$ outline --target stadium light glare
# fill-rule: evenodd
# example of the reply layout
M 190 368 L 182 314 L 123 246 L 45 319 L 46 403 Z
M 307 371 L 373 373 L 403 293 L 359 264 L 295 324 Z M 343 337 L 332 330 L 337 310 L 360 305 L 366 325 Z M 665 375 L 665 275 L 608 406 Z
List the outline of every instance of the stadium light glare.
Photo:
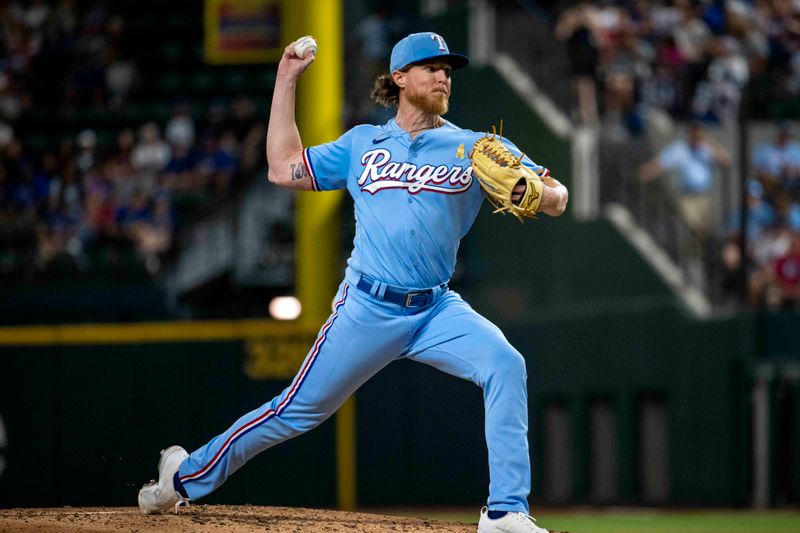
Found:
M 269 313 L 271 317 L 277 320 L 293 320 L 298 318 L 301 313 L 302 307 L 300 302 L 295 296 L 280 296 L 272 299 L 269 304 Z

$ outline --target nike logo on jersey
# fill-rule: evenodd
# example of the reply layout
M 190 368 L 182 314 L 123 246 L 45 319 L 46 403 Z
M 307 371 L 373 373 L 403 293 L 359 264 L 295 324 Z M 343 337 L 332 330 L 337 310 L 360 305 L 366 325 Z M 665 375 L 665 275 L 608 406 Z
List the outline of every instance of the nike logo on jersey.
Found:
M 362 190 L 374 194 L 382 190 L 391 189 L 405 189 L 412 194 L 416 194 L 422 191 L 427 191 L 446 194 L 457 194 L 468 190 L 472 182 L 472 169 L 470 165 L 466 167 L 441 165 L 437 166 L 426 164 L 419 166 L 406 162 L 391 161 L 391 154 L 389 150 L 380 148 L 365 152 L 361 159 L 361 163 L 364 168 L 357 181 Z

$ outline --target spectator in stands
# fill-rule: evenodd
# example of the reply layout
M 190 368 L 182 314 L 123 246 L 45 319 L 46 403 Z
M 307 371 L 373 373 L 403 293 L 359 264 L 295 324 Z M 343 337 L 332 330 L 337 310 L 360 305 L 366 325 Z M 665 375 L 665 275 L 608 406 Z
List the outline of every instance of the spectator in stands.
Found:
M 135 228 L 138 224 L 150 222 L 152 216 L 152 212 L 149 203 L 149 196 L 142 190 L 137 188 L 127 202 L 122 203 L 117 209 L 114 217 L 115 229 L 115 233 L 119 236 L 133 240 L 134 236 Z
M 15 137 L 14 130 L 8 123 L 0 121 L 0 153 L 4 150 Z
M 747 183 L 747 195 L 746 199 L 747 207 L 747 227 L 746 229 L 748 242 L 752 243 L 756 239 L 765 231 L 776 224 L 777 216 L 771 203 L 767 201 L 763 186 L 759 181 L 752 179 Z M 740 231 L 741 218 L 738 212 L 731 217 L 728 232 L 729 236 L 738 240 Z
M 37 207 L 37 211 L 40 213 L 46 209 L 50 194 L 50 187 L 51 183 L 56 177 L 58 173 L 58 161 L 54 151 L 48 151 L 43 155 L 40 167 L 36 170 L 33 181 L 34 195 Z
M 788 191 L 784 190 L 779 192 L 774 200 L 775 205 L 776 219 L 777 223 L 782 227 L 786 228 L 791 231 L 800 231 L 800 203 L 792 197 Z
M 760 192 L 762 197 L 756 202 L 752 193 L 748 197 L 751 207 L 748 217 L 749 300 L 752 306 L 773 309 L 795 305 L 797 302 L 791 289 L 795 284 L 793 244 L 800 232 L 800 206 L 785 189 L 769 196 L 759 181 L 753 180 L 749 188 L 753 191 Z
M 748 61 L 750 73 L 755 74 L 764 70 L 769 54 L 769 46 L 765 35 L 762 30 L 763 22 L 761 15 L 761 9 L 754 3 L 736 0 L 727 2 L 726 7 L 727 28 L 730 35 L 739 41 L 743 53 Z
M 602 125 L 604 141 L 623 143 L 632 139 L 638 141 L 644 132 L 646 119 L 646 110 L 642 104 L 640 87 L 643 80 L 652 78 L 652 70 L 651 63 L 655 56 L 655 50 L 648 42 L 640 38 L 639 32 L 648 26 L 646 19 L 634 20 L 644 15 L 634 6 L 628 11 L 610 1 L 600 2 L 597 15 L 600 50 L 600 67 L 598 71 L 600 82 L 604 95 L 604 110 Z
M 800 233 L 794 232 L 791 236 L 791 244 L 786 253 L 781 255 L 775 259 L 773 272 L 775 283 L 778 289 L 779 299 L 779 304 L 781 308 L 800 309 Z
M 777 224 L 768 228 L 760 234 L 758 239 L 750 243 L 751 261 L 749 276 L 749 302 L 754 307 L 764 307 L 775 309 L 781 306 L 781 289 L 776 282 L 775 270 L 777 261 L 791 250 L 792 242 L 792 233 L 786 228 Z
M 741 277 L 742 260 L 741 249 L 742 245 L 741 224 L 741 212 L 735 212 L 731 217 L 726 238 L 721 248 L 721 256 L 723 269 L 722 278 L 722 288 L 728 297 L 739 301 L 741 295 L 746 295 L 750 305 L 757 306 L 762 301 L 769 278 L 768 271 L 757 262 L 756 257 L 764 254 L 764 248 L 757 243 L 765 243 L 760 237 L 776 226 L 777 220 L 775 211 L 770 203 L 766 200 L 763 186 L 759 181 L 752 179 L 748 181 L 746 189 L 747 193 L 746 199 L 747 209 L 745 234 L 747 247 L 745 261 L 746 280 Z
M 113 230 L 115 213 L 115 206 L 110 191 L 100 187 L 92 187 L 85 195 L 83 210 L 83 214 L 78 232 L 84 247 L 88 247 L 98 239 L 112 234 Z
M 143 190 L 147 195 L 152 194 L 156 188 L 158 174 L 167 166 L 171 156 L 171 152 L 169 144 L 161 139 L 158 125 L 153 122 L 149 122 L 142 126 L 139 133 L 139 140 L 131 152 L 131 162 L 133 167 L 137 172 L 137 186 Z
M 20 20 L 22 15 L 18 14 L 7 21 L 8 24 L 5 31 L 5 37 L 8 69 L 12 74 L 19 76 L 21 80 L 29 70 L 36 52 L 37 42 L 36 35 Z
M 24 104 L 23 100 L 24 98 L 15 82 L 14 74 L 7 70 L 3 71 L 3 68 L 8 66 L 8 62 L 0 62 L 0 118 L 12 122 L 18 119 L 23 110 Z
M 197 170 L 198 156 L 196 149 L 190 144 L 181 142 L 172 143 L 172 152 L 170 160 L 160 177 L 160 183 L 162 188 L 167 191 L 174 192 L 184 192 L 202 187 L 202 177 Z
M 131 235 L 137 251 L 141 256 L 148 272 L 152 275 L 157 274 L 161 267 L 161 257 L 168 251 L 172 244 L 174 223 L 171 205 L 168 194 L 160 193 L 154 198 L 152 212 L 150 216 L 138 220 L 131 225 Z
M 137 185 L 136 175 L 136 171 L 133 167 L 132 160 L 132 154 L 135 143 L 135 135 L 132 129 L 126 128 L 121 130 L 117 137 L 117 141 L 112 153 L 105 161 L 103 166 L 105 175 L 111 188 L 111 195 L 118 202 L 127 202 Z
M 82 201 L 83 193 L 80 181 L 77 175 L 77 171 L 74 163 L 71 162 L 60 170 L 60 174 L 56 176 L 50 181 L 50 185 L 48 203 L 48 216 L 59 220 L 62 216 L 69 220 L 74 221 L 79 220 L 82 209 Z
M 684 67 L 678 80 L 681 84 L 680 91 L 684 105 L 682 110 L 685 117 L 689 111 L 689 106 L 692 101 L 696 86 L 705 78 L 705 72 L 708 62 L 708 50 L 711 37 L 711 32 L 699 12 L 700 8 L 696 6 L 691 0 L 682 0 L 674 3 L 680 12 L 680 21 L 673 27 L 672 34 L 680 55 L 684 63 Z
M 187 147 L 192 145 L 195 141 L 195 124 L 191 112 L 191 108 L 187 102 L 183 101 L 178 101 L 173 106 L 171 115 L 165 127 L 165 137 L 171 146 L 181 145 Z
M 27 8 L 23 13 L 21 18 L 23 22 L 31 31 L 36 32 L 42 29 L 43 26 L 50 14 L 51 8 L 44 0 L 32 0 Z
M 555 35 L 560 40 L 566 42 L 569 57 L 572 88 L 577 105 L 578 113 L 581 122 L 591 125 L 596 124 L 598 120 L 596 85 L 597 70 L 599 63 L 599 56 L 598 43 L 601 37 L 598 25 L 596 8 L 589 2 L 582 2 L 563 12 L 559 18 L 555 28 Z
M 643 181 L 650 182 L 665 173 L 673 173 L 677 179 L 675 186 L 683 215 L 688 223 L 701 235 L 706 235 L 710 227 L 711 202 L 714 180 L 713 176 L 715 164 L 728 168 L 731 163 L 731 156 L 725 148 L 706 133 L 700 123 L 692 122 L 689 126 L 688 140 L 677 139 L 665 147 L 652 159 L 640 168 L 640 176 Z
M 78 151 L 75 157 L 75 162 L 78 169 L 81 174 L 85 173 L 92 169 L 96 161 L 97 135 L 93 130 L 88 129 L 80 132 L 76 140 L 76 146 Z
M 109 109 L 121 109 L 126 102 L 136 79 L 137 69 L 136 64 L 131 55 L 133 51 L 129 45 L 125 33 L 124 21 L 120 16 L 116 15 L 110 18 L 108 23 L 109 45 L 106 55 L 105 87 L 108 105 Z
M 64 251 L 65 243 L 64 232 L 60 230 L 65 226 L 51 220 L 49 224 L 42 222 L 38 223 L 36 227 L 36 253 L 35 262 L 37 267 L 41 270 L 48 268 L 51 262 L 60 254 Z
M 83 255 L 83 249 L 79 241 L 75 240 L 77 229 L 83 213 L 83 192 L 74 162 L 58 170 L 50 179 L 47 206 L 43 216 L 36 221 L 37 248 L 36 263 L 39 269 L 45 269 L 54 261 L 58 259 L 69 260 L 73 265 Z
M 127 127 L 120 130 L 117 136 L 116 145 L 113 151 L 113 157 L 118 160 L 120 164 L 132 167 L 132 155 L 135 144 L 135 134 L 132 128 Z
M 661 59 L 653 67 L 653 71 L 641 80 L 641 96 L 642 102 L 652 109 L 662 109 L 673 115 L 681 115 L 684 96 L 681 82 L 684 63 L 678 51 L 673 38 L 669 36 L 657 41 L 655 52 Z
M 203 149 L 198 164 L 198 168 L 204 184 L 212 190 L 217 192 L 226 190 L 236 170 L 236 155 L 235 150 L 237 145 L 233 132 L 227 131 L 218 139 L 208 134 L 203 141 Z
M 41 268 L 64 259 L 80 266 L 91 246 L 125 242 L 136 248 L 150 273 L 159 271 L 160 259 L 171 244 L 177 220 L 214 194 L 227 192 L 238 171 L 243 142 L 248 148 L 241 166 L 251 173 L 264 167 L 263 124 L 254 128 L 256 117 L 252 100 L 246 96 L 236 97 L 229 111 L 226 99 L 213 100 L 206 119 L 197 125 L 186 102 L 177 106 L 165 129 L 163 141 L 157 123 L 138 124 L 139 138 L 129 126 L 120 130 L 115 143 L 110 148 L 101 143 L 108 131 L 97 122 L 98 130 L 84 129 L 80 134 L 53 141 L 53 133 L 86 124 L 83 117 L 112 119 L 104 124 L 130 121 L 128 113 L 122 113 L 134 87 L 136 44 L 127 33 L 126 20 L 114 13 L 115 3 L 93 2 L 77 6 L 75 0 L 16 0 L 0 6 L 0 188 L 0 239 L 36 259 Z M 6 260 L 17 251 L 3 256 L 0 271 L 9 272 L 7 265 L 22 263 Z M 41 128 L 42 114 L 54 112 L 46 117 L 48 128 Z M 59 124 L 60 116 L 68 117 L 70 124 Z M 15 137 L 14 129 L 23 132 L 22 137 Z M 33 132 L 35 143 L 26 138 Z
M 109 108 L 118 110 L 123 108 L 136 78 L 137 71 L 134 61 L 127 59 L 121 59 L 111 56 L 105 73 L 106 77 L 105 81 Z
M 612 63 L 619 52 L 625 49 L 627 45 L 626 40 L 631 24 L 629 13 L 624 6 L 618 4 L 612 0 L 600 0 L 595 2 L 596 11 L 593 17 L 594 24 L 599 36 L 599 45 L 601 56 L 601 62 L 605 65 Z
M 764 143 L 757 147 L 753 156 L 753 164 L 757 179 L 764 185 L 770 195 L 774 195 L 781 189 L 787 190 L 800 197 L 800 144 L 792 139 L 791 125 L 787 122 L 782 122 L 778 125 L 774 143 Z
M 14 184 L 12 190 L 12 201 L 16 214 L 23 220 L 32 222 L 37 218 L 39 210 L 39 204 L 31 173 L 25 172 L 19 176 L 18 180 Z
M 741 91 L 749 79 L 749 68 L 747 58 L 743 55 L 739 41 L 731 36 L 712 39 L 711 54 L 711 60 L 707 69 L 707 78 L 698 85 L 692 104 L 692 112 L 694 117 L 709 122 L 723 122 L 733 120 L 737 115 L 741 98 Z
M 640 136 L 644 132 L 645 126 L 645 118 L 643 110 L 636 97 L 636 81 L 632 65 L 621 65 L 606 70 L 603 82 L 603 88 L 605 96 L 605 110 L 602 122 L 603 138 L 604 143 L 614 142 L 623 143 Z
M 12 199 L 18 205 L 19 213 L 29 206 L 27 190 L 27 186 L 30 182 L 33 171 L 33 166 L 32 162 L 26 155 L 23 150 L 23 145 L 20 139 L 14 137 L 5 148 L 2 154 L 2 163 L 5 167 L 10 185 L 11 189 Z
M 787 284 L 792 285 L 793 259 L 786 259 L 787 264 L 781 263 L 779 270 L 778 261 L 790 255 L 794 240 L 800 233 L 800 205 L 787 191 L 778 189 L 769 194 L 760 180 L 753 179 L 748 183 L 747 247 L 748 290 L 748 300 L 751 306 L 773 309 L 788 305 L 786 295 Z M 741 219 L 737 213 L 732 219 L 728 238 L 722 252 L 724 261 L 729 256 L 732 246 L 738 249 Z

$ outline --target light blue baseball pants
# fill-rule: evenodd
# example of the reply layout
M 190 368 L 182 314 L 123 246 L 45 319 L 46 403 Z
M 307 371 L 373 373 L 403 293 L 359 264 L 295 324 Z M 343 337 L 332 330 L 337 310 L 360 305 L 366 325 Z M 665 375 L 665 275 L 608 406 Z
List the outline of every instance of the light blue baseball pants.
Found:
M 343 281 L 336 296 L 333 313 L 321 329 L 317 339 L 292 383 L 274 399 L 240 418 L 226 431 L 195 451 L 181 464 L 178 475 L 190 499 L 195 500 L 213 492 L 232 474 L 257 454 L 281 442 L 311 430 L 332 415 L 348 397 L 376 373 L 394 360 L 406 358 L 428 364 L 449 374 L 472 381 L 483 389 L 485 409 L 485 433 L 488 451 L 490 478 L 488 505 L 491 510 L 529 512 L 530 468 L 527 434 L 528 421 L 525 359 L 508 342 L 497 327 L 474 311 L 456 292 L 437 288 L 433 302 L 426 307 L 410 309 L 379 300 Z

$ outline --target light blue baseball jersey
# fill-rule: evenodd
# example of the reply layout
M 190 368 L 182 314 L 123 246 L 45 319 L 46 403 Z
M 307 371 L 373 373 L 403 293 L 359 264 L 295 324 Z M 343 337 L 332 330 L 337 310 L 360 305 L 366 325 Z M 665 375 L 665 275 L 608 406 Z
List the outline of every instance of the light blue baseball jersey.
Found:
M 315 190 L 324 191 L 346 188 L 354 199 L 356 226 L 353 252 L 347 263 L 350 269 L 392 285 L 411 288 L 431 287 L 448 281 L 453 274 L 459 242 L 474 222 L 484 197 L 479 184 L 473 179 L 469 156 L 475 141 L 485 134 L 460 128 L 449 122 L 438 128 L 423 131 L 414 139 L 392 119 L 382 126 L 362 125 L 354 127 L 335 141 L 304 149 L 304 159 Z M 536 170 L 542 169 L 525 156 L 522 163 Z M 504 143 L 519 157 L 520 151 L 505 138 Z
M 488 509 L 529 513 L 530 459 L 527 437 L 527 375 L 524 357 L 510 345 L 497 327 L 473 310 L 456 292 L 440 286 L 453 274 L 459 242 L 473 223 L 484 197 L 479 184 L 473 181 L 469 153 L 480 134 L 448 124 L 422 133 L 414 140 L 392 120 L 382 126 L 357 126 L 332 143 L 307 148 L 303 154 L 315 191 L 347 188 L 355 203 L 356 235 L 345 281 L 340 284 L 332 310 L 294 380 L 278 396 L 238 419 L 227 430 L 190 454 L 181 464 L 173 482 L 192 501 L 211 493 L 254 455 L 313 428 L 332 415 L 354 391 L 382 368 L 401 357 L 426 364 L 457 377 L 470 380 L 484 390 L 485 426 L 490 476 Z M 357 286 L 359 273 L 383 283 L 413 289 L 432 287 L 431 298 L 423 306 L 407 307 L 390 302 Z M 541 168 L 528 159 L 523 162 L 537 171 Z M 518 157 L 520 151 L 504 140 Z
M 473 382 L 483 390 L 485 435 L 489 470 L 489 493 L 486 504 L 489 511 L 529 513 L 530 457 L 528 438 L 527 372 L 525 358 L 505 338 L 499 328 L 479 314 L 445 284 L 453 274 L 459 242 L 472 225 L 483 200 L 482 190 L 473 178 L 469 156 L 474 144 L 484 134 L 462 129 L 448 122 L 438 128 L 423 131 L 414 139 L 393 120 L 381 126 L 361 125 L 347 132 L 336 141 L 305 149 L 302 156 L 315 191 L 347 188 L 355 203 L 356 235 L 347 271 L 334 299 L 332 311 L 291 383 L 271 400 L 236 420 L 230 427 L 187 456 L 172 477 L 174 490 L 193 501 L 214 491 L 251 458 L 277 444 L 313 429 L 333 414 L 349 396 L 384 367 L 401 358 L 426 364 L 446 373 Z M 442 36 L 429 32 L 408 35 L 392 49 L 390 72 L 420 61 L 436 59 L 448 62 L 455 70 L 468 64 L 468 57 L 450 52 Z M 162 491 L 162 471 L 158 483 L 141 490 Z M 543 169 L 525 157 L 522 162 L 536 171 Z M 504 140 L 515 156 L 520 157 L 519 149 Z

